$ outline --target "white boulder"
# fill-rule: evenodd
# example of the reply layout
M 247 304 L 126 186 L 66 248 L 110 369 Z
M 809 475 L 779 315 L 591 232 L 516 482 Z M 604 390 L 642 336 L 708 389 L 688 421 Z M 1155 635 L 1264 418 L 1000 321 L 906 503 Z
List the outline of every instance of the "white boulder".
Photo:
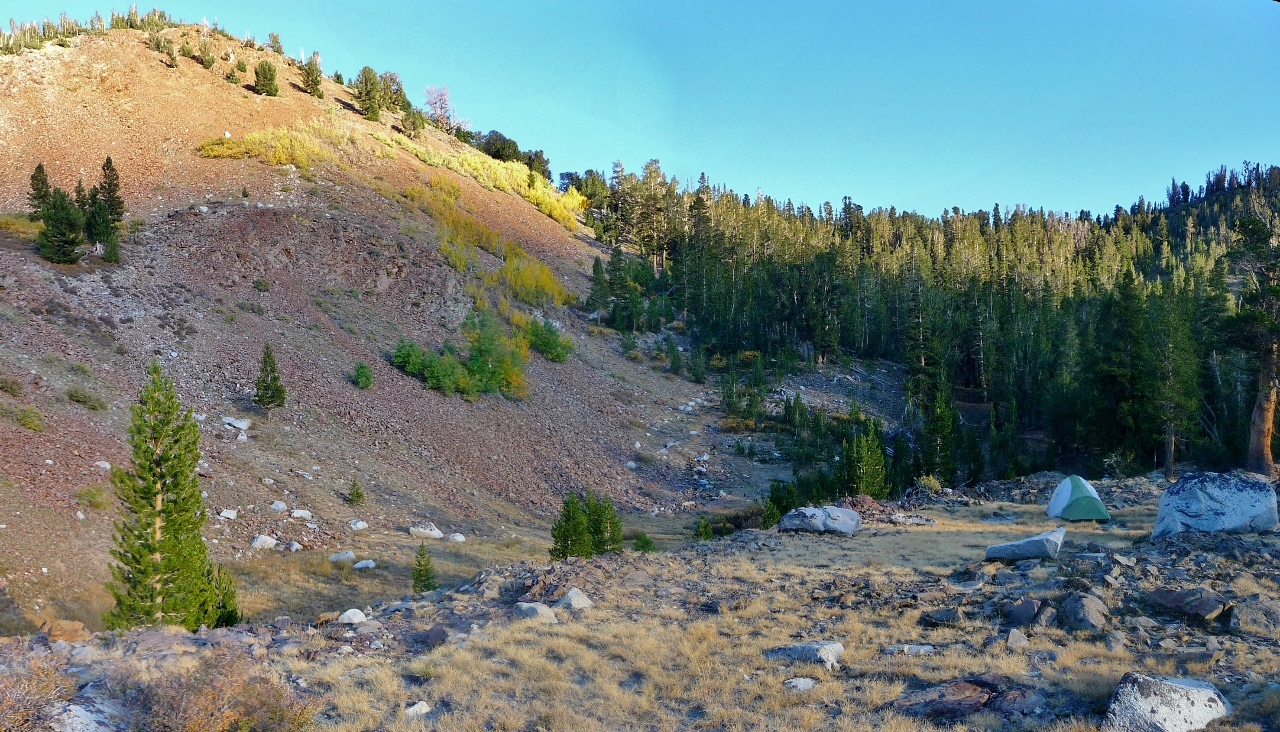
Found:
M 255 549 L 268 550 L 274 548 L 277 543 L 275 539 L 269 536 L 263 535 L 258 535 L 252 540 L 251 548 Z
M 1212 721 L 1231 713 L 1231 705 L 1213 685 L 1203 680 L 1163 677 L 1153 677 L 1130 671 L 1121 680 L 1109 703 L 1108 710 L 1101 727 L 1104 732 L 1189 732 L 1203 729 Z
M 788 689 L 794 692 L 799 693 L 807 692 L 811 690 L 815 687 L 816 683 L 814 679 L 806 677 L 797 677 L 785 680 L 783 685 Z
M 988 560 L 1005 560 L 1018 561 L 1028 559 L 1045 558 L 1052 559 L 1057 557 L 1066 534 L 1066 528 L 1058 527 L 1052 530 L 1021 540 L 988 546 L 984 557 Z
M 377 567 L 376 563 L 372 560 L 363 560 L 352 565 L 354 569 L 372 569 Z
M 270 507 L 272 510 L 279 511 L 284 511 L 288 509 L 287 504 L 281 501 L 276 500 L 272 503 Z
M 235 520 L 238 514 L 236 510 L 228 509 L 223 509 L 219 514 L 219 518 L 230 520 Z
M 449 535 L 448 540 L 455 543 L 463 543 L 467 540 L 464 535 L 460 533 L 453 533 Z
M 354 551 L 346 550 L 331 554 L 329 557 L 329 561 L 334 562 L 344 562 L 348 561 L 355 562 L 355 556 Z
M 531 603 L 527 602 L 517 602 L 514 608 L 514 615 L 517 617 L 535 619 L 541 622 L 549 624 L 554 624 L 558 623 L 558 619 L 553 610 L 545 604 L 538 602 Z
M 405 708 L 404 716 L 409 719 L 429 715 L 433 708 L 425 701 L 418 701 L 418 702 Z
M 861 517 L 856 511 L 834 506 L 825 506 L 821 507 L 802 507 L 790 511 L 779 520 L 777 527 L 779 531 L 803 531 L 823 533 L 838 533 L 850 536 L 862 527 Z
M 365 521 L 357 519 L 349 520 L 349 527 L 354 531 L 360 531 L 368 528 L 368 525 Z
M 248 419 L 238 419 L 224 415 L 223 420 L 224 424 L 241 431 L 245 431 L 249 429 L 251 425 L 251 421 Z
M 1279 524 L 1276 493 L 1270 482 L 1262 475 L 1238 471 L 1229 474 L 1209 473 L 1188 473 L 1164 491 L 1159 500 L 1157 517 L 1152 533 L 1152 539 L 1173 535 L 1183 531 L 1257 533 L 1274 530 Z
M 310 511 L 301 509 L 294 509 L 291 513 L 291 517 L 297 519 L 310 520 L 312 519 L 312 515 Z
M 95 466 L 102 469 L 107 470 L 111 469 L 111 464 L 107 461 L 100 460 L 100 461 L 95 462 Z
M 560 600 L 555 603 L 554 609 L 584 610 L 594 607 L 594 604 L 585 593 L 575 587 L 571 587 Z
M 824 664 L 828 670 L 838 668 L 838 663 L 845 649 L 841 643 L 833 641 L 814 641 L 771 648 L 764 651 L 764 658 L 771 660 L 782 660 L 819 663 Z
M 304 548 L 300 543 L 295 541 L 291 541 L 287 546 L 288 551 L 292 552 L 296 552 Z
M 365 614 L 360 609 L 351 609 L 341 614 L 337 620 L 338 623 L 348 625 L 357 625 L 366 622 L 367 618 Z
M 444 533 L 435 526 L 434 523 L 429 523 L 424 526 L 411 526 L 408 531 L 410 535 L 416 538 L 425 538 L 440 539 L 444 538 Z

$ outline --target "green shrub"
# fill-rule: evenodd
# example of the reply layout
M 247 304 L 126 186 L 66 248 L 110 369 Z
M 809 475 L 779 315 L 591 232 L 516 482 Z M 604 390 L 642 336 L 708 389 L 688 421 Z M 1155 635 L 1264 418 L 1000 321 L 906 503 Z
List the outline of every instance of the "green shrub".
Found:
M 689 370 L 691 379 L 696 383 L 705 383 L 707 375 L 707 365 L 705 357 L 700 349 L 695 349 L 690 357 Z
M 109 499 L 103 486 L 94 484 L 85 487 L 76 492 L 75 496 L 78 504 L 87 507 L 100 510 L 106 508 L 109 504 Z
M 252 313 L 258 315 L 265 315 L 266 309 L 264 306 L 258 303 L 244 302 L 239 302 L 236 307 L 243 311 Z
M 566 360 L 573 349 L 573 341 L 567 334 L 563 334 L 546 318 L 532 321 L 527 330 L 530 346 L 549 360 L 555 362 L 562 362 Z
M 761 528 L 766 529 L 771 528 L 777 524 L 781 517 L 777 507 L 771 502 L 766 502 L 761 517 Z
M 259 292 L 267 293 L 270 289 L 270 282 L 263 278 L 256 278 L 252 284 L 253 288 Z
M 269 38 L 266 47 L 277 54 L 284 55 L 284 50 L 279 35 L 275 33 L 269 33 Z
M 25 428 L 35 432 L 40 432 L 44 430 L 43 414 L 34 406 L 0 404 L 0 415 L 5 417 Z
M 360 71 L 354 83 L 354 92 L 361 114 L 367 119 L 379 122 L 382 92 L 382 84 L 375 70 L 368 66 L 364 66 Z
M 98 411 L 105 410 L 107 406 L 106 402 L 99 397 L 83 387 L 77 385 L 68 389 L 67 394 L 67 398 L 74 403 L 80 404 L 93 411 Z
M 235 68 L 236 71 L 242 73 L 247 73 L 247 66 L 244 60 L 241 59 L 236 61 Z
M 275 97 L 279 95 L 279 88 L 277 82 L 276 70 L 273 64 L 263 58 L 258 64 L 255 69 L 255 91 L 257 94 Z
M 369 364 L 360 360 L 354 367 L 352 375 L 352 381 L 359 389 L 367 389 L 371 387 L 373 383 L 373 373 Z
M 424 543 L 420 543 L 415 555 L 415 561 L 412 571 L 413 590 L 415 593 L 432 591 L 438 587 L 431 557 Z
M 633 549 L 640 552 L 651 552 L 656 551 L 656 546 L 653 540 L 644 532 L 640 532 L 635 538 L 633 542 Z
M 344 500 L 351 505 L 360 505 L 364 503 L 365 497 L 364 493 L 358 481 L 353 480 L 347 495 Z
M 714 538 L 712 525 L 705 516 L 699 518 L 694 533 L 694 537 L 699 540 L 708 540 Z
M 0 379 L 0 391 L 8 394 L 13 397 L 18 398 L 22 396 L 23 392 L 21 382 L 16 379 L 4 377 Z

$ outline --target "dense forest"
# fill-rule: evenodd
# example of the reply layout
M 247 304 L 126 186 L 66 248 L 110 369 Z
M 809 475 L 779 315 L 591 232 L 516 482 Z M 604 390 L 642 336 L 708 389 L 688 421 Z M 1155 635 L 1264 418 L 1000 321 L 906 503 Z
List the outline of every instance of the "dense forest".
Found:
M 1270 469 L 1270 420 L 1274 418 L 1275 288 L 1273 233 L 1280 204 L 1280 168 L 1246 163 L 1241 171 L 1215 170 L 1196 188 L 1174 180 L 1159 205 L 1144 200 L 1103 213 L 1067 214 L 1023 207 L 967 212 L 954 208 L 935 218 L 889 209 L 866 210 L 849 199 L 812 209 L 758 195 L 754 199 L 706 182 L 684 189 L 653 160 L 637 175 L 616 164 L 608 178 L 596 171 L 560 176 L 591 201 L 586 220 L 615 252 L 607 267 L 599 265 L 592 306 L 623 331 L 686 327 L 701 357 L 722 365 L 726 408 L 803 441 L 815 433 L 832 447 L 801 452 L 803 465 L 865 448 L 867 438 L 886 449 L 888 490 L 901 489 L 926 473 L 952 485 L 1058 466 L 1096 473 L 1136 473 L 1188 458 L 1207 468 Z M 801 403 L 766 416 L 761 395 L 787 370 L 850 358 L 889 360 L 909 365 L 907 409 L 893 435 L 855 414 L 814 418 Z M 1267 425 L 1256 424 L 1258 409 L 1266 412 Z M 840 467 L 855 472 L 857 460 Z

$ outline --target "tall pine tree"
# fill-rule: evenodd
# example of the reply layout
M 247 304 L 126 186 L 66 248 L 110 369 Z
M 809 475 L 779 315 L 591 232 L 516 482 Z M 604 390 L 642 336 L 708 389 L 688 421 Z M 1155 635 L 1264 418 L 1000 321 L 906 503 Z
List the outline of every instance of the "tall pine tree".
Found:
M 571 556 L 590 557 L 593 552 L 593 539 L 588 523 L 587 512 L 578 496 L 571 492 L 564 500 L 560 515 L 551 530 L 553 544 L 550 550 L 550 558 L 554 560 L 564 559 Z
M 109 628 L 127 628 L 138 625 L 176 624 L 193 631 L 201 625 L 234 624 L 237 616 L 235 590 L 229 576 L 210 564 L 200 530 L 205 517 L 196 468 L 199 458 L 199 431 L 190 410 L 183 411 L 172 381 L 164 376 L 158 363 L 153 361 L 148 368 L 149 379 L 132 411 L 129 441 L 133 451 L 131 471 L 115 468 L 110 479 L 123 509 L 123 519 L 117 523 L 111 582 L 107 586 L 117 605 L 103 616 Z
M 51 262 L 62 264 L 72 264 L 78 261 L 84 254 L 78 249 L 83 242 L 84 222 L 84 215 L 68 194 L 60 188 L 53 187 L 40 213 L 45 227 L 37 234 L 36 247 L 40 255 Z
M 30 181 L 32 190 L 28 195 L 28 201 L 30 209 L 29 218 L 32 222 L 42 219 L 43 211 L 48 202 L 51 192 L 50 184 L 43 163 L 39 163 L 32 174 Z
M 102 165 L 102 179 L 97 187 L 100 199 L 104 202 L 108 216 L 113 225 L 117 225 L 123 222 L 125 211 L 125 204 L 121 194 L 121 187 L 119 175 L 109 155 Z

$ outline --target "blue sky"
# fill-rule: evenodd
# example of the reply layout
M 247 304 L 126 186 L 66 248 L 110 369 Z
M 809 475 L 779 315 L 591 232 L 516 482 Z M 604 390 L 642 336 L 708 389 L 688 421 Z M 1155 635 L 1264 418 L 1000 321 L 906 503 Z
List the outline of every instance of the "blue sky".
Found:
M 544 148 L 554 171 L 608 168 L 617 159 L 635 171 L 652 157 L 685 182 L 705 171 L 713 182 L 815 205 L 847 195 L 867 207 L 894 205 L 934 215 L 953 205 L 969 210 L 1022 203 L 1059 210 L 1107 210 L 1140 196 L 1161 199 L 1171 176 L 1199 185 L 1208 169 L 1249 160 L 1280 164 L 1280 4 L 1269 0 L 1012 2 L 673 2 L 404 2 L 179 2 L 163 7 L 186 20 L 212 19 L 236 35 L 280 32 L 288 53 L 321 51 L 325 69 L 351 74 L 363 65 L 399 72 L 416 104 L 428 84 L 448 84 L 459 113 L 480 130 L 499 129 L 526 148 Z M 9 13 L 22 20 L 55 15 L 63 9 L 81 18 L 110 7 L 73 1 L 64 5 L 10 0 Z

